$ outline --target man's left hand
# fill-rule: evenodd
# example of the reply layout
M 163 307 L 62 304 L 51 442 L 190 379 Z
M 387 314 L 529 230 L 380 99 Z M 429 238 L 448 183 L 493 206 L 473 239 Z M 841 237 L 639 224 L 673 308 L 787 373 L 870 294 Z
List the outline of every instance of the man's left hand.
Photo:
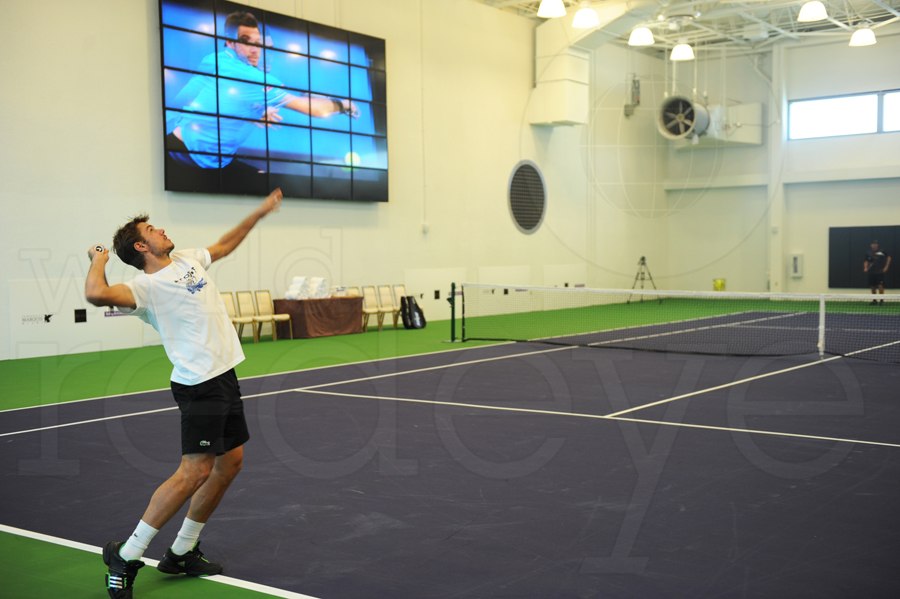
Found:
M 265 216 L 271 212 L 275 212 L 279 211 L 283 195 L 279 187 L 266 198 L 260 207 L 261 216 Z

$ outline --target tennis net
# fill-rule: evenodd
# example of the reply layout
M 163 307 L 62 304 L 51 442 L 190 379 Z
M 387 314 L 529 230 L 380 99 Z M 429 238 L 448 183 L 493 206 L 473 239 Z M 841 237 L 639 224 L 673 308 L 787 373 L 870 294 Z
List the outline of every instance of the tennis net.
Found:
M 617 290 L 500 286 L 466 283 L 462 288 L 462 340 L 534 341 L 544 343 L 687 353 L 750 356 L 773 356 L 819 353 L 900 363 L 900 296 L 880 295 L 873 306 L 873 295 L 834 295 Z

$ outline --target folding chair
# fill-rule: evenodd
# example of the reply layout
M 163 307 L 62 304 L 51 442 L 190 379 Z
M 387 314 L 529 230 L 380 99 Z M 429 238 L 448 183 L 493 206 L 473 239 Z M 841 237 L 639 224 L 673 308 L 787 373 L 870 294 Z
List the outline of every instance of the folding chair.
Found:
M 399 304 L 394 300 L 391 288 L 389 285 L 380 285 L 378 288 L 378 293 L 380 301 L 380 308 L 382 313 L 385 314 L 391 313 L 393 320 L 394 329 L 398 328 L 397 327 L 400 310 Z
M 351 297 L 357 297 L 361 295 L 359 287 L 346 287 L 346 296 Z
M 255 335 L 255 341 L 258 342 L 259 338 L 259 332 L 263 323 L 270 322 L 274 323 L 273 316 L 259 316 L 254 303 L 252 295 L 250 291 L 238 291 L 236 295 L 238 312 L 241 317 L 251 317 L 256 324 Z
M 277 341 L 277 323 L 287 321 L 289 325 L 290 337 L 293 340 L 292 321 L 290 314 L 274 314 L 274 305 L 269 290 L 259 290 L 255 292 L 256 302 L 259 312 L 259 317 L 271 316 L 273 320 L 272 324 L 273 336 L 273 341 Z
M 364 332 L 368 332 L 368 327 L 369 317 L 373 314 L 377 315 L 378 329 L 380 332 L 383 328 L 383 313 L 379 307 L 375 289 L 375 286 L 367 286 L 362 288 L 363 294 L 363 324 Z
M 258 336 L 257 325 L 252 316 L 237 316 L 234 298 L 231 292 L 220 292 L 227 313 L 232 323 L 237 329 L 237 334 L 241 339 L 244 326 L 250 323 L 253 333 L 254 342 L 258 342 Z

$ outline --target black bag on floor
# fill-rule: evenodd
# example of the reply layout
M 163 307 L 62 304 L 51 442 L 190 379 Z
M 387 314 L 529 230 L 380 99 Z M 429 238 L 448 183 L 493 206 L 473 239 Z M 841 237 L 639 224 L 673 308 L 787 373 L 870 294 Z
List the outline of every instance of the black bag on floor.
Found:
M 412 329 L 410 318 L 409 304 L 405 295 L 400 298 L 400 315 L 402 324 L 405 329 Z
M 426 322 L 423 311 L 412 296 L 400 297 L 401 318 L 404 328 L 409 329 L 420 329 L 425 328 Z

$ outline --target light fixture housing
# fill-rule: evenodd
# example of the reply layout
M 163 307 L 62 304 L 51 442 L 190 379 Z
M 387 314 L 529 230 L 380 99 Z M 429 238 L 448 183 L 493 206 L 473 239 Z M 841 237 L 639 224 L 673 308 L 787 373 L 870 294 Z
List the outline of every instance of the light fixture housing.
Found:
M 862 28 L 856 30 L 852 35 L 849 44 L 851 46 L 867 46 L 876 44 L 876 40 L 874 32 L 870 29 L 866 28 Z
M 566 15 L 566 12 L 563 0 L 542 0 L 538 11 L 537 16 L 541 18 L 558 18 Z
M 632 31 L 628 43 L 631 46 L 647 46 L 655 43 L 652 33 L 647 27 L 638 27 Z
M 691 46 L 685 43 L 680 43 L 673 48 L 670 56 L 670 60 L 675 61 L 685 61 L 694 60 L 695 58 L 693 50 Z
M 798 18 L 798 22 L 812 22 L 824 20 L 828 18 L 827 12 L 824 5 L 819 0 L 812 0 L 805 3 L 801 8 Z
M 590 1 L 583 1 L 581 4 L 581 8 L 577 11 L 573 19 L 572 26 L 573 28 L 584 29 L 594 28 L 600 26 L 599 18 L 595 10 L 590 7 Z

